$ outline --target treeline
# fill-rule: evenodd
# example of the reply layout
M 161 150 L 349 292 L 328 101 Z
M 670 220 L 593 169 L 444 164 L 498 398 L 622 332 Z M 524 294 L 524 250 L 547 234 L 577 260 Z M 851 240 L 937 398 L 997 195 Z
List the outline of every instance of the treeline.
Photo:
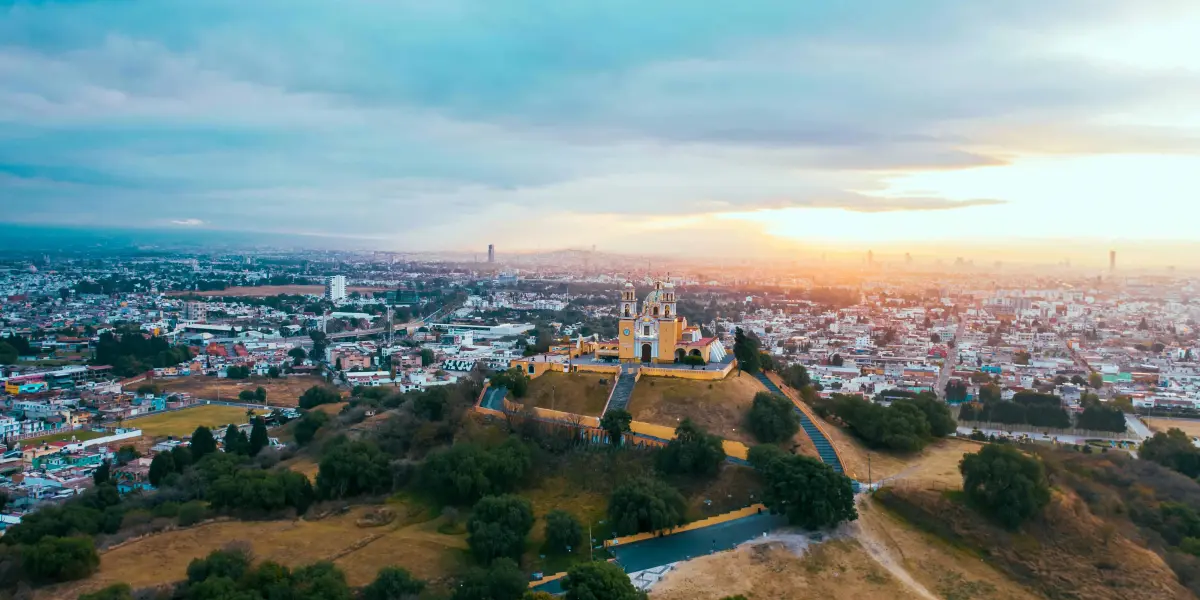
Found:
M 272 451 L 257 458 L 250 456 L 251 439 L 264 448 L 265 426 L 261 435 L 237 436 L 226 440 L 227 452 L 218 451 L 211 432 L 202 426 L 193 434 L 191 447 L 179 447 L 157 454 L 152 462 L 150 477 L 157 487 L 156 491 L 132 493 L 122 497 L 110 478 L 111 467 L 106 463 L 96 471 L 94 488 L 62 504 L 46 506 L 26 516 L 0 539 L 0 588 L 23 583 L 45 584 L 84 578 L 94 572 L 99 563 L 96 547 L 129 537 L 160 530 L 172 525 L 189 526 L 217 513 L 256 518 L 303 515 L 320 494 L 303 474 L 284 469 L 267 469 L 279 459 Z M 137 453 L 124 447 L 118 455 L 120 461 L 133 460 Z
M 151 369 L 173 366 L 190 360 L 191 354 L 186 346 L 173 346 L 164 338 L 157 336 L 148 336 L 138 329 L 132 328 L 123 328 L 117 334 L 106 332 L 100 335 L 96 348 L 95 359 L 96 364 L 112 366 L 115 374 L 124 377 L 132 376 Z
M 1070 416 L 1062 406 L 1062 400 L 1057 395 L 1028 391 L 1018 392 L 1011 401 L 1001 400 L 998 391 L 988 389 L 987 393 L 981 388 L 980 401 L 963 404 L 958 415 L 960 420 L 1029 425 L 1041 427 L 1065 429 L 1073 426 Z M 990 388 L 996 386 L 984 386 Z
M 823 418 L 835 417 L 848 427 L 850 431 L 871 447 L 906 452 L 919 451 L 934 439 L 947 436 L 954 432 L 957 426 L 946 405 L 930 392 L 923 392 L 914 397 L 895 400 L 890 406 L 875 403 L 853 395 L 834 394 L 828 399 L 813 396 L 811 402 L 816 413 Z
M 962 404 L 958 415 L 960 420 L 998 423 L 1062 429 L 1076 427 L 1089 430 L 1123 432 L 1127 429 L 1123 411 L 1119 407 L 1102 405 L 1094 398 L 1085 403 L 1086 408 L 1073 422 L 1070 414 L 1063 408 L 1061 398 L 1053 394 L 1028 391 L 1017 392 L 1011 401 L 1000 400 L 999 388 L 993 385 L 981 387 L 979 401 Z

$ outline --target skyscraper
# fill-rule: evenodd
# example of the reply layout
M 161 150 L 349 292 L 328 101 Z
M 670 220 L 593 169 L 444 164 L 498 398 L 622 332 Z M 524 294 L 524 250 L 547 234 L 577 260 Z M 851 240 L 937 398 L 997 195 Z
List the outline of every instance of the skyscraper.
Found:
M 346 277 L 341 275 L 337 275 L 328 278 L 325 287 L 325 299 L 336 302 L 346 298 Z
M 1109 255 L 1109 267 L 1110 271 L 1115 271 L 1116 263 L 1116 250 L 1110 250 Z
M 488 258 L 487 263 L 495 263 L 495 249 L 493 244 L 488 244 Z

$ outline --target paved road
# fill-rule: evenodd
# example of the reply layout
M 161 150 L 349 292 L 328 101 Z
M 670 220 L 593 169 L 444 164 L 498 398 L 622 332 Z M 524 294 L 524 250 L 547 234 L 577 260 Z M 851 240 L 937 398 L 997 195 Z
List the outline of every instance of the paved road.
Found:
M 1015 437 L 1028 436 L 1031 440 L 1048 442 L 1057 441 L 1061 443 L 1079 444 L 1091 439 L 1096 439 L 1109 441 L 1138 443 L 1138 439 L 1122 439 L 1098 435 L 1092 436 L 1081 436 L 1066 434 L 1055 434 L 1047 435 L 1040 432 L 1028 431 L 982 429 L 978 430 L 987 435 L 994 435 L 1006 437 Z M 961 435 L 966 436 L 972 433 L 972 428 L 966 427 L 958 427 L 957 432 Z

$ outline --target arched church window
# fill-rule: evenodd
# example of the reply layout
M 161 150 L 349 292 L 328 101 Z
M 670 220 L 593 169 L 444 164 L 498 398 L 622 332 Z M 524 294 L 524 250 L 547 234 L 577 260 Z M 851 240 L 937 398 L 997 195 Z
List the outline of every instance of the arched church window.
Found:
M 630 310 L 628 305 L 626 305 L 624 309 L 624 316 L 627 317 L 631 316 L 630 314 Z
M 655 316 L 659 316 L 659 309 L 656 305 L 653 309 L 653 315 Z
M 666 306 L 665 308 L 664 306 L 664 312 L 665 316 L 670 316 L 670 306 Z

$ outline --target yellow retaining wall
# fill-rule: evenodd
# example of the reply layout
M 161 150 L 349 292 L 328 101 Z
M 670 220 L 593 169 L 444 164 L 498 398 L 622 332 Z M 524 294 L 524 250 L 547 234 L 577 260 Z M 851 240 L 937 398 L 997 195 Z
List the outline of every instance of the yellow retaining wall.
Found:
M 584 364 L 576 364 L 571 366 L 578 372 L 592 372 L 619 375 L 621 369 L 620 365 L 606 365 Z
M 675 429 L 668 426 L 664 426 L 643 422 L 633 421 L 630 425 L 630 429 L 633 433 L 650 436 L 666 440 L 670 440 L 675 438 Z M 744 444 L 740 442 L 728 440 L 723 440 L 723 447 L 726 455 L 744 460 L 748 460 L 748 447 Z
M 704 528 L 753 515 L 767 510 L 764 504 L 755 504 L 748 507 L 690 523 L 665 532 L 666 536 Z M 608 548 L 613 546 L 624 545 L 658 537 L 658 533 L 642 533 L 626 536 L 604 541 L 604 546 Z

